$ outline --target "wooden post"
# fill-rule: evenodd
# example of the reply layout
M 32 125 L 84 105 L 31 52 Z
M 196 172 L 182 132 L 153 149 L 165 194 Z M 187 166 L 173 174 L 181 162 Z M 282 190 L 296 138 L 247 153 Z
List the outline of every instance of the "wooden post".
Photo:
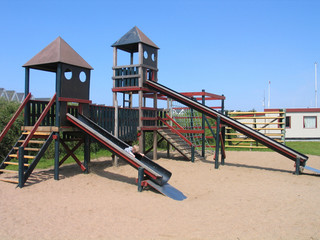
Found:
M 190 108 L 190 124 L 191 130 L 194 130 L 194 112 L 193 108 Z M 193 133 L 190 134 L 190 140 L 192 144 L 194 142 Z
M 25 97 L 29 94 L 30 90 L 30 69 L 31 68 L 27 67 L 25 69 Z M 29 126 L 30 124 L 30 105 L 31 104 L 27 103 L 24 109 L 24 124 L 25 126 Z
M 225 126 L 223 125 L 222 124 L 221 133 L 222 136 L 221 145 L 223 144 L 224 147 L 225 145 Z M 221 165 L 225 165 L 225 152 L 223 152 L 223 147 L 221 147 Z M 221 113 L 224 114 L 224 99 L 222 99 L 221 104 Z M 222 96 L 224 97 L 223 93 Z
M 157 141 L 158 143 L 157 136 L 157 132 L 155 129 L 153 132 L 153 160 L 157 160 L 158 159 L 157 152 Z M 157 109 L 157 97 L 157 93 L 154 93 L 154 100 L 153 107 L 154 109 Z M 157 111 L 157 110 L 155 112 L 155 116 L 153 117 L 157 117 L 158 112 Z M 155 121 L 155 127 L 157 127 L 157 121 Z
M 139 71 L 140 75 L 139 80 L 139 89 L 140 87 L 139 94 L 139 128 L 141 132 L 141 134 L 139 138 L 139 143 L 140 149 L 143 153 L 144 149 L 145 135 L 143 129 L 142 131 L 143 123 L 143 122 L 141 118 L 143 117 L 143 109 L 142 111 L 143 103 L 143 92 L 142 90 L 144 78 L 145 77 L 144 68 L 142 67 L 143 61 L 143 44 L 141 43 L 140 42 L 138 46 L 139 62 L 139 66 L 140 64 Z
M 60 126 L 60 104 L 59 99 L 61 95 L 61 81 L 62 67 L 61 63 L 58 63 L 56 77 L 56 111 L 55 115 L 56 119 L 55 126 L 59 128 Z M 55 153 L 54 172 L 54 178 L 55 180 L 59 180 L 59 155 L 60 137 L 59 133 L 60 132 L 56 133 L 55 146 Z
M 202 157 L 205 157 L 206 144 L 205 139 L 206 139 L 205 136 L 205 116 L 206 118 L 205 114 L 202 114 L 202 128 L 203 132 L 202 137 Z M 203 88 L 202 93 L 203 93 L 202 98 L 202 104 L 205 105 L 205 91 Z
M 118 129 L 118 118 L 119 112 L 118 105 L 117 92 L 113 92 L 113 99 L 114 115 L 114 135 L 115 137 L 119 137 Z M 113 67 L 116 67 L 117 65 L 117 47 L 113 47 Z M 118 156 L 114 155 L 113 156 L 113 166 L 118 166 Z M 116 81 L 117 80 L 113 79 L 113 88 L 117 87 L 116 86 Z M 113 77 L 117 76 L 116 75 L 116 71 L 114 68 L 113 73 Z
M 297 156 L 296 161 L 295 168 L 296 166 L 295 171 L 295 175 L 299 175 L 300 173 L 300 160 L 302 160 L 298 157 Z
M 18 185 L 21 189 L 24 185 L 24 147 L 20 146 L 19 149 L 18 155 L 19 165 L 18 172 L 19 176 Z
M 143 167 L 139 167 L 138 170 L 138 192 L 142 192 L 143 189 L 142 182 L 144 179 L 144 169 Z
M 134 54 L 132 51 L 130 54 L 130 64 L 133 65 L 134 58 Z
M 215 168 L 218 169 L 219 167 L 219 149 L 220 133 L 219 135 L 220 129 L 220 116 L 217 116 L 216 125 L 216 140 L 215 157 Z
M 157 136 L 157 132 L 155 129 L 153 132 L 153 160 L 157 160 L 158 159 L 157 150 L 157 141 L 158 143 Z
M 115 107 L 114 120 L 114 136 L 118 138 L 119 136 L 119 110 L 118 105 L 117 94 L 115 91 L 113 94 L 114 100 L 113 98 L 114 109 Z M 118 156 L 115 156 L 114 154 L 113 161 L 113 166 L 118 166 Z
M 85 173 L 89 173 L 89 169 L 90 157 L 90 138 L 88 134 L 85 134 L 84 139 L 85 137 L 84 142 L 84 167 L 86 168 Z

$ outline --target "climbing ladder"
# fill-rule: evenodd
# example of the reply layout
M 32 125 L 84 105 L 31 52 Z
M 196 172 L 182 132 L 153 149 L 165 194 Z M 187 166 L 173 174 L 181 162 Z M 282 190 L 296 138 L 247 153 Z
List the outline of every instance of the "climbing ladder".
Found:
M 181 134 L 185 131 L 184 130 L 181 126 L 170 117 L 166 114 L 166 118 L 160 118 L 159 116 L 159 120 L 163 123 L 163 127 L 157 130 L 158 134 L 162 136 L 168 142 L 181 154 L 186 158 L 192 161 L 197 160 L 203 160 L 203 157 L 195 150 L 195 146 L 183 135 Z M 176 128 L 172 127 L 168 122 L 169 121 L 176 125 Z
M 54 132 L 35 132 L 32 137 L 27 146 L 23 147 L 26 140 L 30 135 L 31 131 L 23 131 L 23 133 L 5 158 L 0 165 L 0 173 L 4 175 L 0 177 L 0 181 L 10 182 L 17 184 L 21 187 L 23 186 L 38 163 L 52 141 L 54 137 Z
M 4 174 L 4 177 L 0 179 L 2 181 L 14 183 L 18 184 L 19 187 L 23 187 L 25 183 L 45 152 L 52 141 L 57 135 L 56 134 L 58 128 L 54 127 L 40 127 L 41 123 L 55 102 L 56 98 L 56 95 L 54 95 L 41 114 L 38 119 L 34 126 L 28 126 L 23 127 L 22 134 L 0 165 L 0 174 Z M 0 135 L 0 140 L 4 139 L 3 138 L 10 128 L 15 120 L 21 112 L 24 107 L 30 99 L 31 95 L 30 93 L 26 98 L 5 128 Z

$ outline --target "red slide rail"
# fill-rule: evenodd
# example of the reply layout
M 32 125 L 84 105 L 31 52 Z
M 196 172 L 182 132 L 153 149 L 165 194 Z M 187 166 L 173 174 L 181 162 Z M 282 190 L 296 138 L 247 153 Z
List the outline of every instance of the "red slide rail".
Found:
M 11 127 L 22 111 L 30 99 L 31 97 L 31 93 L 29 93 L 24 100 L 15 113 L 12 117 L 11 119 L 3 130 L 0 135 L 0 143 L 4 137 L 7 133 Z

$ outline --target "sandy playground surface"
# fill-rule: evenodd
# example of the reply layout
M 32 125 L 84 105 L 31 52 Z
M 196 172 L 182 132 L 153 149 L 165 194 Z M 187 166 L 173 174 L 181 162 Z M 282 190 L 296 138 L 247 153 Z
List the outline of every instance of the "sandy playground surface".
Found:
M 1 223 L 0 240 L 27 239 L 58 239 L 71 240 L 96 239 L 246 239 L 320 239 L 320 176 L 305 170 L 305 175 L 297 176 L 293 174 L 293 162 L 274 152 L 227 152 L 227 153 L 226 165 L 216 170 L 210 156 L 205 162 L 192 163 L 184 161 L 176 155 L 170 159 L 161 158 L 156 162 L 174 173 L 169 183 L 184 193 L 188 198 L 183 201 L 176 201 L 150 190 L 139 193 L 135 182 L 138 172 L 128 164 L 117 168 L 111 166 L 111 159 L 107 158 L 92 160 L 90 174 L 82 174 L 80 168 L 74 164 L 61 167 L 59 181 L 54 181 L 52 169 L 38 171 L 32 175 L 31 180 L 22 190 L 12 184 L 0 182 L 0 217 Z M 320 169 L 320 157 L 310 156 L 308 165 Z

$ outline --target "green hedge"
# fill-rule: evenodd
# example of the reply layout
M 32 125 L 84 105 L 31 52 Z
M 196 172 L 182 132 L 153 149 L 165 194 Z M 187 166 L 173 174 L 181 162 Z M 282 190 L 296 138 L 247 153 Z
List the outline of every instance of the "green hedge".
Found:
M 21 127 L 23 124 L 23 116 L 21 113 L 20 115 L 7 133 L 3 140 L 0 143 L 0 159 L 4 159 L 9 152 L 16 141 L 21 134 Z M 17 102 L 9 102 L 3 99 L 0 99 L 0 131 L 2 132 L 5 127 L 8 123 L 18 108 L 20 104 Z

